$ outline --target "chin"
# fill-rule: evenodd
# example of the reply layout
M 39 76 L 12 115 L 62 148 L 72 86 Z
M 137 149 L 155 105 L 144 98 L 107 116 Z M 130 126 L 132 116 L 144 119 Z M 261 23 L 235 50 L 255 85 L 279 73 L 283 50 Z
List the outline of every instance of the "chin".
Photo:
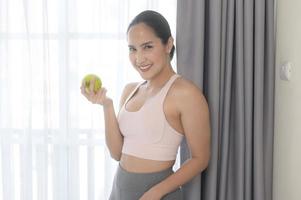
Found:
M 153 76 L 140 73 L 141 78 L 144 80 L 148 80 L 152 79 Z
M 145 72 L 140 71 L 140 70 L 138 71 L 140 75 L 142 78 L 142 79 L 146 80 L 150 80 L 157 76 L 157 75 L 161 72 L 154 69 L 156 68 L 152 69 L 151 69 Z
M 138 71 L 141 77 L 144 78 L 148 78 L 154 75 L 153 74 L 151 71 L 149 71 L 143 72 L 139 70 L 140 71 Z

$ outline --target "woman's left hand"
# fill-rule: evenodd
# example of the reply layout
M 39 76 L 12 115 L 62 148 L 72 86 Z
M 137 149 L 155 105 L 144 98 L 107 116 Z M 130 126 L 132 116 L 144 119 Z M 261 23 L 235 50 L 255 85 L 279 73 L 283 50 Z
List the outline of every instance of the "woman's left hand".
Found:
M 151 189 L 149 190 L 145 193 L 143 195 L 139 200 L 160 200 L 162 197 L 162 195 L 160 195 L 160 192 L 153 190 L 155 189 Z

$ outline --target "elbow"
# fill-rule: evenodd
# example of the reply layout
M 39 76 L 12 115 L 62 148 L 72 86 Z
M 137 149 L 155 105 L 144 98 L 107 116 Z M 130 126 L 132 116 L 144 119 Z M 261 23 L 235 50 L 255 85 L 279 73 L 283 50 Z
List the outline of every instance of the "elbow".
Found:
M 210 162 L 210 153 L 209 153 L 205 155 L 204 155 L 197 160 L 199 160 L 198 164 L 199 162 L 199 168 L 201 172 L 203 171 L 209 166 Z
M 122 146 L 120 145 L 121 146 L 114 144 L 116 145 L 108 145 L 111 144 L 107 142 L 107 145 L 111 158 L 117 161 L 120 161 L 122 153 Z
M 203 169 L 201 170 L 204 170 L 209 166 L 211 154 L 209 151 L 206 157 L 203 161 Z
M 114 160 L 119 162 L 120 161 L 120 157 L 118 156 L 111 155 L 111 158 L 115 159 Z
M 121 157 L 121 153 L 116 153 L 110 152 L 111 158 L 115 160 L 116 161 L 120 161 Z
M 209 165 L 209 158 L 208 160 L 204 162 L 202 170 L 205 170 Z

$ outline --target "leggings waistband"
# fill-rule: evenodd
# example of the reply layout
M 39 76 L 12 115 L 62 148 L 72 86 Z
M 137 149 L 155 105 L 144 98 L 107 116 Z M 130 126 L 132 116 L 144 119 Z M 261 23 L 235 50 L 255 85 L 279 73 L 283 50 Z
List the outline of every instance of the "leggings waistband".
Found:
M 145 190 L 145 188 L 148 188 L 160 182 L 169 176 L 174 173 L 171 167 L 162 171 L 157 172 L 143 173 L 129 172 L 124 169 L 119 165 L 117 170 L 116 177 L 116 183 L 118 187 L 122 189 L 137 190 Z

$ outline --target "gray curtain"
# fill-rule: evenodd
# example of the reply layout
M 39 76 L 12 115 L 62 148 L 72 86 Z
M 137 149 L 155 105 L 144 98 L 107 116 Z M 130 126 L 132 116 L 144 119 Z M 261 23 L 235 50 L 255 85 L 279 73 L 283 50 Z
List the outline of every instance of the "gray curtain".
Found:
M 211 158 L 209 166 L 202 174 L 184 186 L 185 200 L 272 200 L 273 147 L 274 117 L 274 51 L 275 47 L 274 26 L 274 0 L 178 0 L 177 17 L 177 63 L 178 73 L 197 84 L 203 92 L 209 104 L 212 130 L 211 134 L 212 142 Z M 185 161 L 190 155 L 185 140 L 181 147 L 181 162 Z

